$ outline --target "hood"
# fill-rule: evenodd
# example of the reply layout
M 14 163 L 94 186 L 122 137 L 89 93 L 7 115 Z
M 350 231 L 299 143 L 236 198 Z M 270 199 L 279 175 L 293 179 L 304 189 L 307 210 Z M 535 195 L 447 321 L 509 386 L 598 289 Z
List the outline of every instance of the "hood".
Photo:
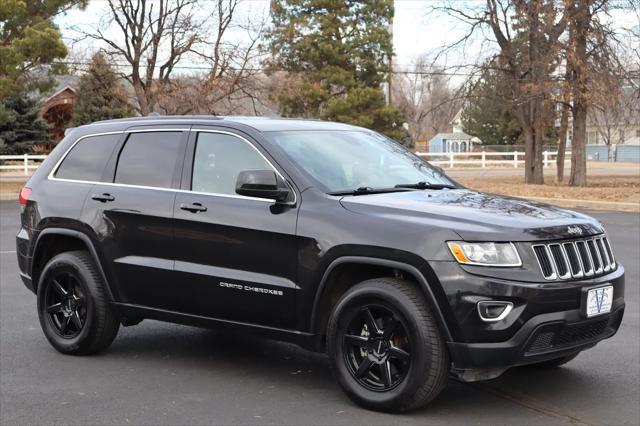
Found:
M 390 218 L 407 221 L 409 225 L 426 225 L 450 229 L 458 233 L 465 241 L 527 241 L 575 238 L 602 233 L 604 229 L 596 220 L 586 215 L 553 206 L 527 200 L 478 192 L 465 189 L 445 189 L 401 192 L 343 197 L 340 202 L 348 210 L 360 214 Z

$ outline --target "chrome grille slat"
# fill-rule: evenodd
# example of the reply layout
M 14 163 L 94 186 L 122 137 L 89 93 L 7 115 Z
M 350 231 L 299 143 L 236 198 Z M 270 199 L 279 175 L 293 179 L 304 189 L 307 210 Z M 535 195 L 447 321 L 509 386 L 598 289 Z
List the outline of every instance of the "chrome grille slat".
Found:
M 576 244 L 584 270 L 584 275 L 588 277 L 594 275 L 594 268 L 589 250 L 585 241 L 577 241 Z
M 556 271 L 558 275 L 558 278 L 563 279 L 569 278 L 571 275 L 569 268 L 568 262 L 560 244 L 549 244 L 548 247 L 552 257 Z
M 602 261 L 598 253 L 594 239 L 591 239 L 586 241 L 595 271 L 594 270 L 595 274 L 599 274 L 603 271 L 602 265 Z
M 547 280 L 562 280 L 596 276 L 611 272 L 616 268 L 614 257 L 608 240 L 604 235 L 567 241 L 552 242 L 532 245 L 533 250 L 543 276 Z
M 583 267 L 576 247 L 574 242 L 570 242 L 566 243 L 563 243 L 563 248 L 567 257 L 573 278 L 580 278 L 584 276 Z
M 549 249 L 546 245 L 536 245 L 532 247 L 538 261 L 539 266 L 545 279 L 552 280 L 557 279 L 557 275 L 553 263 Z
M 595 238 L 595 243 L 603 263 L 603 270 L 604 272 L 608 272 L 611 268 L 611 264 L 603 244 L 602 238 L 597 238 L 596 240 Z
M 611 246 L 607 237 L 603 237 L 603 240 L 605 244 L 605 247 L 607 251 L 612 264 L 612 269 L 615 269 L 616 264 L 615 259 Z

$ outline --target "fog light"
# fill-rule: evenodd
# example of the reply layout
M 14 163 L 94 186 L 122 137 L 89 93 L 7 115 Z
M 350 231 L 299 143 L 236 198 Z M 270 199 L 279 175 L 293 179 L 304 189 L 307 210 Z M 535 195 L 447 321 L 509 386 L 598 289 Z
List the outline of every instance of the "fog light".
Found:
M 513 308 L 513 303 L 505 301 L 479 301 L 477 305 L 478 312 L 481 319 L 486 322 L 495 322 L 500 321 L 506 318 Z

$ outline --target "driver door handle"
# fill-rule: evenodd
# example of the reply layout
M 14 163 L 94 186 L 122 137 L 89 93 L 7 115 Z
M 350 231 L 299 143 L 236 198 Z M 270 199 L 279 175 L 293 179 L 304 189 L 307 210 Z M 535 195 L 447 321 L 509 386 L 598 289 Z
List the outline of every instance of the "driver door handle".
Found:
M 183 210 L 188 211 L 192 213 L 205 212 L 207 211 L 207 207 L 203 206 L 201 203 L 183 204 L 180 204 L 180 209 Z

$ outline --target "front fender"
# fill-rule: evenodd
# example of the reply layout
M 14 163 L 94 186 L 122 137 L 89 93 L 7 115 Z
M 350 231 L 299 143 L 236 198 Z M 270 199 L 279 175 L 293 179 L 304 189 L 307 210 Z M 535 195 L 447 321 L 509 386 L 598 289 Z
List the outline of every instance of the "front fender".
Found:
M 357 264 L 379 266 L 396 269 L 405 272 L 413 277 L 419 285 L 436 319 L 439 328 L 445 340 L 451 342 L 453 338 L 446 319 L 447 312 L 443 312 L 442 305 L 446 308 L 447 304 L 440 304 L 435 293 L 443 293 L 434 287 L 439 285 L 437 278 L 426 262 L 422 262 L 422 271 L 416 266 L 403 262 L 381 258 L 362 256 L 342 256 L 332 261 L 325 270 L 317 289 L 313 304 L 311 319 L 312 332 L 319 333 L 319 313 L 322 297 L 329 277 L 332 271 L 338 266 L 344 264 Z M 433 286 L 429 285 L 432 280 Z M 425 278 L 426 275 L 429 279 Z

